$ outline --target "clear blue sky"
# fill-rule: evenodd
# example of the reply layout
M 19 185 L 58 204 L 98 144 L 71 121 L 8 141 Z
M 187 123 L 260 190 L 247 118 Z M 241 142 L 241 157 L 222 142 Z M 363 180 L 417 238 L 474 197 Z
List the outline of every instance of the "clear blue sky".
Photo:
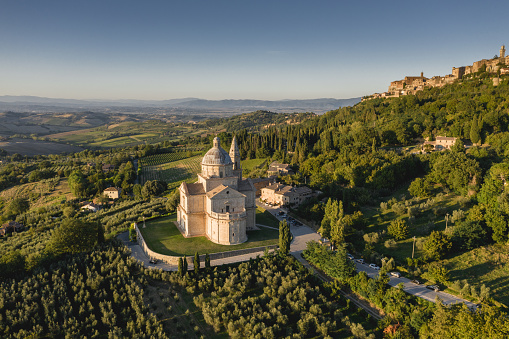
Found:
M 495 56 L 503 43 L 509 47 L 509 1 L 394 1 L 277 1 L 212 0 L 118 1 L 46 1 L 0 0 L 0 95 L 31 95 L 57 98 L 96 99 L 167 99 L 189 97 L 212 99 L 257 99 L 350 98 L 387 90 L 390 81 L 424 72 L 425 76 L 450 74 L 452 66 L 468 65 L 477 60 Z

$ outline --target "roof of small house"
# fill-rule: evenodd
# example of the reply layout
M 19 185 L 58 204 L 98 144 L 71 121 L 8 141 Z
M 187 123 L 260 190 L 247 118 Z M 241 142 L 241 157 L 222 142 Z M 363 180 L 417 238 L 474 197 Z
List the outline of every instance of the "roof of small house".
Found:
M 114 187 L 110 187 L 108 188 L 107 188 L 103 191 L 106 192 L 121 192 L 121 188 Z

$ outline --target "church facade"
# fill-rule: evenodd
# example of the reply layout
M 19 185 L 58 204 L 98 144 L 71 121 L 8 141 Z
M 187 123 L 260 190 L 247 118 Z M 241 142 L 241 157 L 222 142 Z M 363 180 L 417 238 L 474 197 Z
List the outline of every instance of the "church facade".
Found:
M 232 142 L 229 154 L 221 147 L 219 138 L 215 137 L 213 142 L 213 146 L 205 155 L 201 163 L 201 172 L 198 176 L 198 182 L 190 184 L 183 182 L 179 188 L 180 194 L 180 202 L 177 208 L 177 224 L 184 237 L 205 236 L 214 243 L 229 245 L 239 244 L 247 241 L 246 231 L 255 228 L 255 215 L 256 211 L 255 194 L 256 190 L 250 179 L 242 179 L 242 170 L 240 162 L 240 154 L 235 136 Z

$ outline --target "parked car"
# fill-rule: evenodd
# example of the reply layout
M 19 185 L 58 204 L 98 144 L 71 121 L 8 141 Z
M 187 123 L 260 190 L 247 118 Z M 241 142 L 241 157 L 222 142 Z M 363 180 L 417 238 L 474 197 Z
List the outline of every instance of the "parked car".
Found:
M 438 292 L 440 290 L 439 286 L 435 285 L 426 285 L 425 287 L 429 289 L 434 290 L 436 292 Z
M 401 276 L 402 275 L 398 272 L 392 271 L 394 272 L 390 272 L 390 275 L 395 277 L 400 278 Z
M 370 264 L 369 267 L 376 270 L 380 270 L 380 267 L 375 264 Z
M 158 260 L 156 259 L 151 259 L 149 262 L 152 264 L 157 264 L 158 262 Z
M 419 285 L 420 283 L 420 281 L 419 281 L 415 279 L 410 281 L 413 283 Z
M 350 260 L 354 260 L 354 256 L 348 253 L 347 252 L 347 256 Z
M 364 261 L 361 257 L 360 259 L 356 259 L 355 261 L 361 264 L 364 264 Z

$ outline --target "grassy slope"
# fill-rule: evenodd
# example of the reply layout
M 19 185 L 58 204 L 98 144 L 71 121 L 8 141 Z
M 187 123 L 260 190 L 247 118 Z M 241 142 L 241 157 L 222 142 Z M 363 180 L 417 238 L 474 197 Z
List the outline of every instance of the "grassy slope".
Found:
M 443 261 L 445 265 L 450 271 L 450 280 L 453 281 L 466 279 L 472 285 L 479 287 L 482 283 L 491 289 L 491 295 L 494 299 L 503 303 L 509 306 L 509 245 L 491 245 L 474 249 L 474 250 L 459 254 Z
M 201 254 L 222 252 L 250 248 L 278 244 L 278 231 L 269 229 L 264 229 L 257 231 L 251 231 L 247 232 L 248 238 L 248 242 L 237 245 L 221 245 L 213 243 L 205 237 L 200 237 L 184 238 L 173 222 L 176 221 L 176 214 L 168 217 L 155 220 L 146 223 L 146 228 L 140 228 L 149 248 L 156 252 L 168 255 L 180 256 L 185 255 L 193 255 L 196 251 Z
M 267 160 L 263 158 L 261 159 L 250 159 L 241 161 L 242 169 L 245 170 L 250 171 L 254 168 L 259 166 L 265 162 Z
M 278 219 L 274 217 L 271 213 L 260 207 L 257 207 L 256 222 L 258 224 L 279 228 L 279 223 Z
M 49 190 L 49 185 L 44 181 L 29 183 L 18 185 L 0 192 L 0 197 L 8 201 L 15 198 L 29 198 L 31 194 L 35 194 L 39 197 L 37 199 L 31 202 L 31 208 L 40 207 L 60 203 L 62 200 L 75 198 L 70 191 L 66 178 L 61 178 L 53 190 Z

